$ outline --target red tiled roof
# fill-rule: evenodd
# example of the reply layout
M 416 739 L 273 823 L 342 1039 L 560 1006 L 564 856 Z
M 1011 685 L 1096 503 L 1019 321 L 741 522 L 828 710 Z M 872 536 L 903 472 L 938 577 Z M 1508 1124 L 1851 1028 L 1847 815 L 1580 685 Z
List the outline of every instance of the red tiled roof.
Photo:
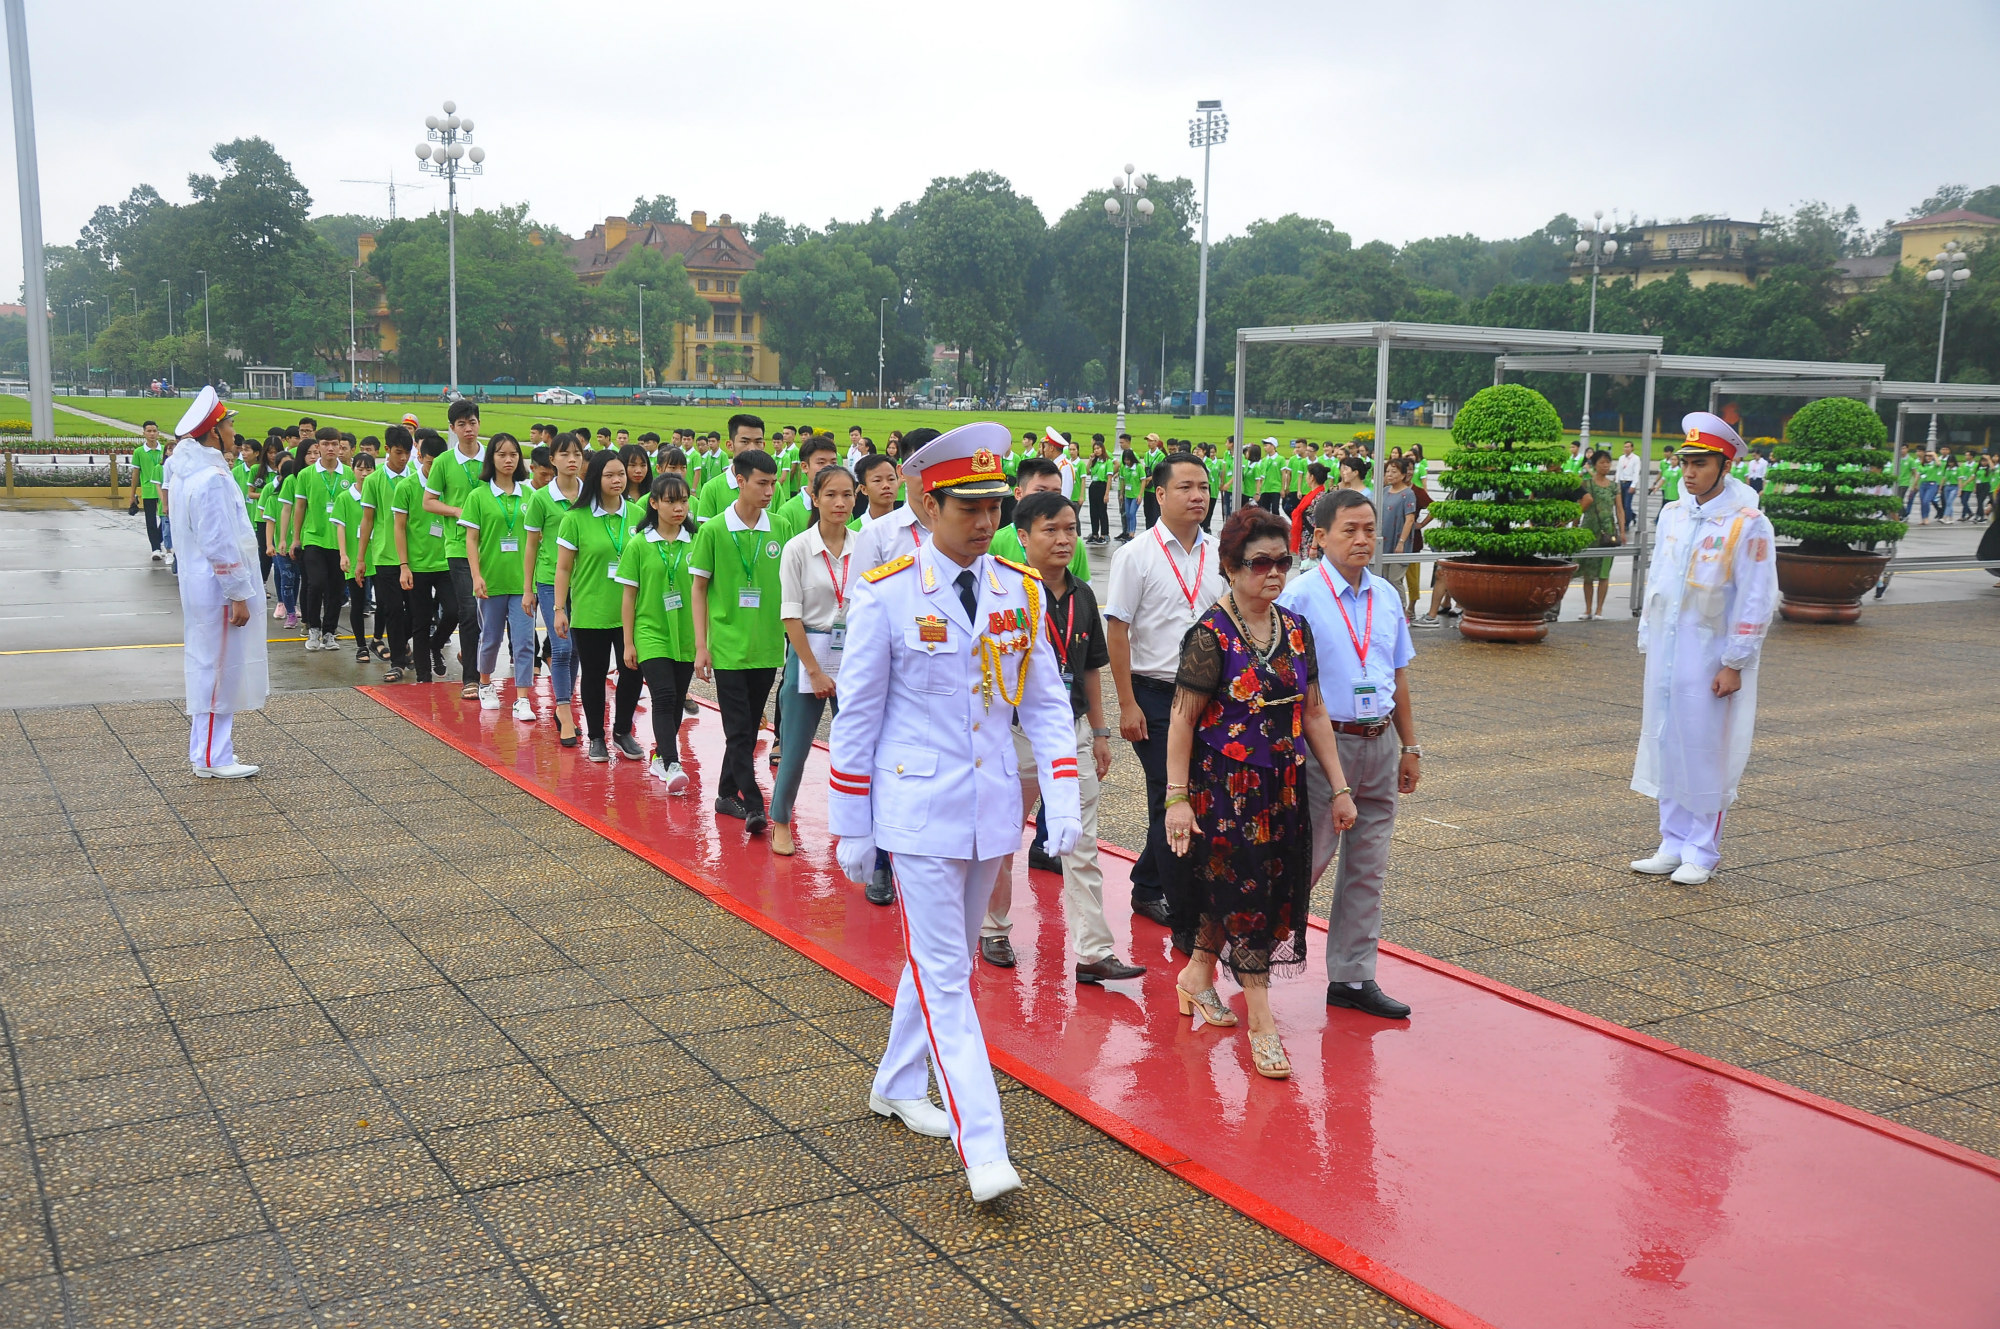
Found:
M 1960 224 L 1983 224 L 2000 226 L 2000 219 L 1961 208 L 1956 208 L 1947 211 L 1892 224 L 1891 229 L 1899 230 L 1921 226 Z
M 754 269 L 760 254 L 750 246 L 740 226 L 711 224 L 701 232 L 684 223 L 632 223 L 620 243 L 607 249 L 605 225 L 600 223 L 580 238 L 565 241 L 568 255 L 578 275 L 609 272 L 643 244 L 654 248 L 664 256 L 680 255 L 690 270 L 717 271 L 739 274 Z

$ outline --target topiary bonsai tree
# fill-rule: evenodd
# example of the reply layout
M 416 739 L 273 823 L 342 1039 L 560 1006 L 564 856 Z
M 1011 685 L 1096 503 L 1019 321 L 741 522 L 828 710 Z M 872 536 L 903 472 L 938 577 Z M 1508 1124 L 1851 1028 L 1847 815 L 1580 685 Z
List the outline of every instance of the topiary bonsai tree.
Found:
M 1908 532 L 1893 494 L 1877 492 L 1889 483 L 1885 470 L 1891 461 L 1886 428 L 1874 410 L 1861 400 L 1832 396 L 1806 404 L 1791 418 L 1787 441 L 1776 445 L 1774 455 L 1785 466 L 1774 474 L 1761 503 L 1777 535 L 1800 541 L 1794 552 L 1810 555 L 1837 555 L 1872 552 L 1877 543 L 1897 541 Z
M 1592 546 L 1595 536 L 1578 525 L 1582 477 L 1560 470 L 1568 455 L 1560 416 L 1542 394 L 1519 384 L 1500 384 L 1479 391 L 1458 411 L 1450 429 L 1456 447 L 1441 485 L 1450 496 L 1430 505 L 1434 524 L 1424 531 L 1425 544 L 1432 549 L 1462 551 L 1492 563 L 1532 563 L 1545 556 L 1565 557 Z

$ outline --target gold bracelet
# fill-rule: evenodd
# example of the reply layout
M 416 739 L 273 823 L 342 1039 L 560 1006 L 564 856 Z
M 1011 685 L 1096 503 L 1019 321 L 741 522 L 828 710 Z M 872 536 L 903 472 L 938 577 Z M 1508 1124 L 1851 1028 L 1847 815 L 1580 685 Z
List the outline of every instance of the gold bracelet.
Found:
M 1353 789 L 1351 785 L 1345 785 L 1333 791 L 1330 797 L 1330 801 L 1344 795 L 1352 795 Z

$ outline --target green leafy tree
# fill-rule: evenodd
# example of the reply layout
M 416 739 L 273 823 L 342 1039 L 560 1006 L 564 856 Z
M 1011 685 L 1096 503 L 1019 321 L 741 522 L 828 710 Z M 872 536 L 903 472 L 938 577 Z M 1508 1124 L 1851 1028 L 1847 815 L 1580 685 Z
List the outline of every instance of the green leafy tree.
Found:
M 1872 552 L 1876 544 L 1898 540 L 1908 531 L 1895 496 L 1873 491 L 1887 484 L 1883 471 L 1891 461 L 1886 427 L 1873 409 L 1860 400 L 1838 397 L 1815 400 L 1797 410 L 1789 422 L 1787 441 L 1772 449 L 1777 467 L 1761 503 L 1778 535 L 1799 540 L 1798 552 L 1811 555 L 1843 554 L 1861 550 Z
M 1559 469 L 1567 454 L 1560 415 L 1542 394 L 1516 383 L 1488 386 L 1468 399 L 1456 416 L 1451 430 L 1456 449 L 1441 484 L 1451 498 L 1433 502 L 1430 511 L 1437 525 L 1427 528 L 1424 542 L 1434 549 L 1459 551 L 1499 562 L 1530 563 L 1543 556 L 1567 556 L 1592 545 L 1594 534 L 1578 527 L 1581 479 Z
M 666 256 L 652 247 L 640 246 L 606 276 L 599 288 L 598 313 L 602 326 L 618 335 L 622 349 L 629 342 L 630 359 L 620 362 L 636 364 L 638 352 L 639 310 L 638 288 L 645 287 L 646 357 L 655 382 L 661 381 L 675 349 L 678 327 L 692 324 L 707 313 L 707 303 L 696 294 L 681 255 Z
M 1045 294 L 1048 276 L 1045 254 L 1047 228 L 1039 209 L 995 172 L 976 172 L 963 177 L 934 179 L 915 209 L 901 269 L 922 297 L 933 337 L 960 350 L 959 383 L 963 391 L 968 356 L 986 363 L 989 385 L 1004 391 L 1010 363 L 1019 346 L 1020 329 Z
M 871 262 L 859 248 L 837 241 L 811 237 L 802 243 L 765 250 L 756 268 L 741 280 L 744 305 L 764 319 L 763 343 L 779 352 L 787 381 L 798 387 L 813 384 L 823 372 L 851 387 L 873 381 L 876 368 L 877 339 L 882 300 L 896 301 L 899 285 L 895 272 Z
M 650 201 L 642 195 L 635 199 L 627 219 L 634 224 L 656 223 L 663 224 L 676 224 L 682 222 L 676 198 L 663 194 L 656 194 Z

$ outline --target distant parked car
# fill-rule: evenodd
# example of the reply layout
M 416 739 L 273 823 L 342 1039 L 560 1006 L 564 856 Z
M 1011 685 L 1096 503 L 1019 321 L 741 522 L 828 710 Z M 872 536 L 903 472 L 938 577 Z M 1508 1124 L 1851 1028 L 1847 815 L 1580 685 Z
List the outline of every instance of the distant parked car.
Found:
M 661 388 L 649 388 L 635 393 L 633 399 L 637 404 L 667 406 L 680 406 L 692 404 L 684 394 Z
M 586 403 L 586 398 L 576 391 L 559 387 L 551 387 L 534 395 L 533 401 L 538 404 L 551 405 L 580 405 Z

